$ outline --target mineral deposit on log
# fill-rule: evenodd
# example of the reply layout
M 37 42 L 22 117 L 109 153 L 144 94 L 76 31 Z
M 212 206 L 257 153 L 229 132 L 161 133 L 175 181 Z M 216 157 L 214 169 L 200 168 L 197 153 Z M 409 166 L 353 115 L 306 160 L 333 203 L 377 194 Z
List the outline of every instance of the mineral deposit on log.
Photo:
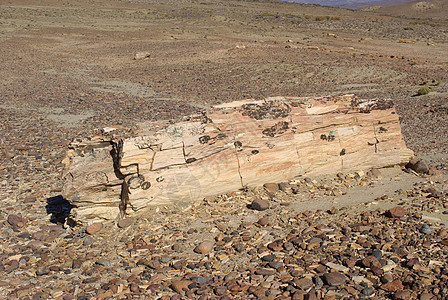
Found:
M 180 122 L 141 123 L 138 134 L 122 138 L 113 135 L 114 131 L 94 136 L 90 139 L 76 140 L 70 144 L 64 163 L 65 167 L 63 195 L 74 207 L 70 218 L 77 223 L 90 223 L 101 220 L 112 220 L 135 214 L 150 206 L 173 203 L 190 202 L 214 195 L 271 182 L 282 182 L 301 176 L 313 176 L 383 167 L 407 163 L 414 154 L 406 146 L 401 133 L 399 119 L 391 100 L 358 100 L 352 94 L 339 97 L 305 98 L 275 97 L 262 100 L 244 100 L 215 106 L 202 114 L 186 117 Z

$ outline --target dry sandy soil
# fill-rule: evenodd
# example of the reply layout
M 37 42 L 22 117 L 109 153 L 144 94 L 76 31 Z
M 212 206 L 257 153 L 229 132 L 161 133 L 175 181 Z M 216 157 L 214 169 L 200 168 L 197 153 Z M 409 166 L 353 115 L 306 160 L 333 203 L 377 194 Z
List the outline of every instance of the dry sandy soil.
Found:
M 56 248 L 69 249 L 68 236 L 71 244 L 84 249 L 59 256 L 88 261 L 107 252 L 108 236 L 120 229 L 112 226 L 93 243 L 85 242 L 85 233 L 63 232 L 48 225 L 62 221 L 53 209 L 58 206 L 61 187 L 61 163 L 67 143 L 76 137 L 91 135 L 96 129 L 114 125 L 131 128 L 139 121 L 175 118 L 224 102 L 248 98 L 261 99 L 270 96 L 318 96 L 351 93 L 364 97 L 393 99 L 401 119 L 403 133 L 408 146 L 437 170 L 435 178 L 383 171 L 388 182 L 375 185 L 375 192 L 363 184 L 353 191 L 352 197 L 342 197 L 339 206 L 371 201 L 389 193 L 395 201 L 373 206 L 383 210 L 412 196 L 413 183 L 417 184 L 417 194 L 423 197 L 438 195 L 430 206 L 408 202 L 407 209 L 427 209 L 427 218 L 435 217 L 441 222 L 445 220 L 443 199 L 448 191 L 446 183 L 448 136 L 448 22 L 441 6 L 437 11 L 408 5 L 405 16 L 397 16 L 397 8 L 363 12 L 271 1 L 158 1 L 144 0 L 114 1 L 0 0 L 0 214 L 3 227 L 0 290 L 2 297 L 16 298 L 34 294 L 29 287 L 35 285 L 40 298 L 93 297 L 99 289 L 113 298 L 117 291 L 101 284 L 95 274 L 110 266 L 98 262 L 75 282 L 53 294 L 51 280 L 59 284 L 68 278 L 62 262 L 57 268 L 34 271 L 35 261 L 44 263 L 47 268 L 58 255 Z M 177 289 L 168 289 L 172 275 L 158 281 L 162 288 L 153 287 L 149 299 L 174 295 Z M 118 298 L 144 294 L 143 277 L 139 275 L 136 289 L 125 283 Z M 152 221 L 138 220 L 139 228 L 128 232 L 129 237 L 136 235 Z M 24 218 L 19 227 L 6 220 L 12 213 Z M 150 59 L 134 60 L 135 52 L 149 51 Z M 418 96 L 416 92 L 424 86 L 432 88 L 431 94 Z M 51 242 L 32 236 L 33 232 L 46 232 Z M 315 280 L 312 294 L 326 296 Z M 441 299 L 444 289 L 435 290 L 433 286 L 428 291 Z M 150 218 L 165 218 L 168 210 L 159 211 Z M 23 234 L 37 245 L 26 247 Z M 393 297 L 393 291 L 386 291 L 379 299 Z M 199 212 L 191 212 L 191 219 L 205 217 Z M 299 205 L 293 205 L 292 214 L 304 210 Z M 126 243 L 124 233 L 113 241 Z M 185 295 L 187 288 L 178 293 L 188 298 L 199 294 Z M 34 279 L 23 279 L 27 272 L 34 274 Z M 183 277 L 182 267 L 172 274 Z M 420 225 L 408 219 L 414 230 Z M 337 202 L 324 201 L 329 208 Z M 220 296 L 239 297 L 225 292 Z M 301 217 L 313 218 L 315 213 Z M 192 222 L 190 226 L 203 230 Z M 419 287 L 420 297 L 424 289 Z M 347 180 L 358 180 L 349 176 Z

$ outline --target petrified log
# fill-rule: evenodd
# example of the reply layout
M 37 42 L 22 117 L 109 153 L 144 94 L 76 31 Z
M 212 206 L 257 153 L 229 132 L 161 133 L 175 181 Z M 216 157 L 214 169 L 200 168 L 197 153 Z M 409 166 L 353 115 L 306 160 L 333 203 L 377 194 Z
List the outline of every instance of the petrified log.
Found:
M 70 145 L 64 163 L 65 167 L 63 195 L 73 206 L 71 219 L 79 223 L 102 220 L 110 220 L 137 213 L 150 206 L 178 202 L 190 202 L 209 196 L 272 182 L 286 181 L 299 176 L 312 176 L 404 164 L 408 162 L 413 154 L 406 146 L 402 136 L 398 117 L 390 100 L 357 100 L 352 94 L 339 97 L 307 98 L 277 97 L 259 101 L 251 100 L 238 101 L 215 106 L 208 111 L 198 115 L 186 117 L 183 121 L 172 124 L 167 122 L 141 124 L 138 134 L 123 139 L 110 134 L 101 134 L 89 139 L 73 141 Z

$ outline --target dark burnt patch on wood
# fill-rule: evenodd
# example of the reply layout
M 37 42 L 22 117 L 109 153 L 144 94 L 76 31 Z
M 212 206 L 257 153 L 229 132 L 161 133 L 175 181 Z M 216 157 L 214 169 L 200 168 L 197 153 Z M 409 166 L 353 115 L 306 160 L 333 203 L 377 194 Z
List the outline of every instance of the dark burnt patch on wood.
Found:
M 291 111 L 290 107 L 284 103 L 272 101 L 268 101 L 262 104 L 253 104 L 255 103 L 244 104 L 241 108 L 243 116 L 248 116 L 252 118 L 257 120 L 268 119 L 274 119 L 287 117 Z
M 289 126 L 288 122 L 284 121 L 281 121 L 272 126 L 272 127 L 264 129 L 262 132 L 263 134 L 267 136 L 274 137 L 275 135 L 279 135 L 285 132 L 289 127 Z

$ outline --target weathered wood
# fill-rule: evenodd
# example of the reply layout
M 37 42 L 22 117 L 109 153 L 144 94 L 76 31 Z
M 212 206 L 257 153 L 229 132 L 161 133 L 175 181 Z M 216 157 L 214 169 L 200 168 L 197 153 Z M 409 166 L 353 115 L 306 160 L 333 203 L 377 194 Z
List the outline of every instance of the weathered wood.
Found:
M 409 161 L 413 153 L 406 147 L 401 132 L 398 116 L 390 100 L 357 100 L 351 94 L 340 97 L 308 98 L 277 97 L 259 101 L 251 100 L 239 101 L 219 105 L 202 114 L 188 117 L 184 121 L 173 124 L 165 123 L 142 123 L 140 131 L 136 136 L 119 139 L 109 135 L 100 135 L 88 140 L 71 142 L 64 162 L 65 168 L 63 196 L 75 206 L 70 217 L 77 222 L 88 222 L 100 219 L 110 220 L 139 212 L 150 206 L 178 202 L 189 202 L 208 196 L 271 182 L 286 181 L 299 176 L 313 176 L 403 164 Z

